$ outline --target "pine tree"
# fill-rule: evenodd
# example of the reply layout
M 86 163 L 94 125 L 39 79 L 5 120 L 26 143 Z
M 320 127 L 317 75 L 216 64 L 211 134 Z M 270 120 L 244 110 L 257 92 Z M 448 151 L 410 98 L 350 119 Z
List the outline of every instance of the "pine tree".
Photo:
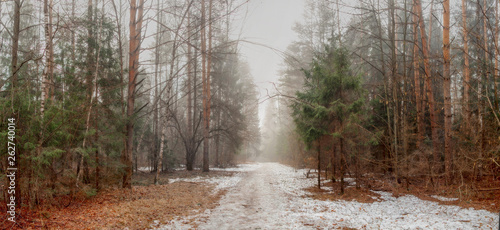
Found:
M 346 49 L 332 47 L 326 49 L 325 53 L 315 58 L 310 69 L 305 71 L 306 81 L 304 85 L 304 91 L 297 93 L 297 101 L 292 106 L 294 119 L 298 132 L 308 147 L 316 143 L 318 154 L 318 171 L 320 171 L 320 162 L 321 138 L 326 135 L 332 135 L 334 139 L 338 139 L 339 143 L 341 167 L 341 193 L 344 194 L 344 176 L 347 164 L 346 157 L 346 147 L 345 138 L 351 131 L 352 124 L 360 122 L 357 115 L 362 112 L 364 101 L 362 95 L 361 82 L 359 76 L 352 74 Z M 318 187 L 320 187 L 320 181 L 318 177 Z

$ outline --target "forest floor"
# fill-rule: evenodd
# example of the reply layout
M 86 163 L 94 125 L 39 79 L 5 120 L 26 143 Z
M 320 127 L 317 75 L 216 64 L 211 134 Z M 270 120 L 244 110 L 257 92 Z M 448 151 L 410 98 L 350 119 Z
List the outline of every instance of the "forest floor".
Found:
M 498 229 L 499 216 L 496 211 L 500 202 L 500 196 L 493 199 L 477 196 L 466 199 L 456 199 L 451 192 L 444 191 L 436 192 L 419 185 L 410 185 L 410 191 L 392 184 L 387 179 L 364 176 L 361 189 L 355 188 L 356 182 L 355 178 L 346 178 L 348 184 L 345 195 L 338 195 L 339 184 L 322 179 L 322 188 L 318 190 L 316 174 L 306 177 L 307 169 L 297 169 L 277 163 L 254 163 L 240 165 L 234 168 L 214 168 L 209 172 L 179 170 L 161 175 L 159 186 L 152 185 L 154 173 L 140 172 L 133 176 L 133 190 L 113 189 L 102 191 L 93 197 L 76 199 L 70 202 L 63 201 L 70 206 L 56 205 L 25 213 L 17 228 L 30 229 L 218 229 Z M 0 224 L 0 228 L 11 227 L 5 222 Z
M 196 183 L 185 181 L 173 182 L 180 179 L 188 180 L 192 178 L 203 179 L 225 177 L 230 177 L 234 172 L 216 171 L 205 173 L 198 171 L 190 172 L 184 170 L 160 175 L 160 185 L 153 185 L 154 173 L 138 172 L 133 177 L 133 185 L 132 190 L 114 188 L 102 191 L 93 197 L 78 196 L 70 200 L 60 200 L 60 205 L 47 205 L 36 210 L 23 210 L 17 224 L 13 225 L 8 221 L 0 222 L 0 229 L 123 229 L 127 227 L 133 229 L 147 229 L 159 219 L 156 223 L 166 223 L 170 220 L 184 216 L 188 216 L 207 209 L 212 209 L 216 207 L 220 198 L 224 195 L 225 190 L 217 189 L 217 185 L 208 183 Z

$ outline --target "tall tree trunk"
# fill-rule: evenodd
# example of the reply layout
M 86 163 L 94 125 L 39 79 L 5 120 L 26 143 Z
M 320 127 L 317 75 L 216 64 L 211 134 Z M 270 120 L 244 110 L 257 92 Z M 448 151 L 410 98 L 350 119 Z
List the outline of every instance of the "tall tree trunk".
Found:
M 52 5 L 51 7 L 52 1 L 50 0 L 44 0 L 44 24 L 45 44 L 46 42 L 45 49 L 45 67 L 43 71 L 42 77 L 41 88 L 41 106 L 40 111 L 42 119 L 45 111 L 45 104 L 48 98 L 49 98 L 50 90 L 49 82 L 51 77 L 51 69 L 52 61 L 51 57 L 52 43 L 52 26 L 50 25 L 51 21 L 51 11 Z M 17 55 L 16 60 L 17 62 Z
M 432 38 L 433 26 L 433 20 L 434 16 L 433 12 L 434 0 L 431 0 L 430 6 L 429 23 L 429 33 L 428 40 L 429 38 L 427 49 L 428 47 L 429 52 L 432 52 L 431 45 Z
M 206 87 L 207 93 L 207 123 L 206 132 L 208 133 L 210 129 L 211 113 L 212 96 L 211 95 L 211 79 L 212 73 L 211 75 L 212 57 L 212 26 L 213 20 L 212 16 L 213 0 L 209 0 L 209 8 L 208 29 L 208 40 L 207 61 L 207 68 L 206 79 L 207 83 Z M 209 159 L 207 156 L 206 161 L 204 160 L 204 164 L 206 162 L 206 167 L 205 165 L 203 170 L 205 171 L 205 172 L 209 170 Z
M 499 98 L 498 97 L 497 80 L 499 72 L 499 62 L 498 53 L 499 49 L 498 45 L 499 33 L 499 1 L 495 1 L 495 33 L 494 37 L 495 51 L 494 50 L 495 63 L 494 74 L 493 78 L 494 94 L 494 109 L 495 113 L 499 113 L 499 101 L 498 103 Z
M 430 117 L 431 129 L 433 148 L 433 157 L 434 161 L 432 165 L 434 166 L 433 171 L 437 170 L 436 166 L 437 166 L 439 159 L 439 144 L 437 120 L 437 112 L 434 107 L 434 98 L 432 86 L 431 72 L 430 68 L 428 48 L 427 39 L 426 35 L 425 28 L 420 0 L 414 0 L 416 3 L 420 29 L 420 34 L 422 43 L 422 47 L 424 59 L 425 79 L 426 89 L 426 93 L 428 101 L 429 111 Z
M 123 188 L 127 188 L 131 189 L 132 163 L 133 139 L 134 119 L 133 121 L 135 99 L 136 77 L 137 79 L 139 68 L 139 59 L 141 36 L 141 31 L 143 16 L 143 10 L 144 0 L 140 0 L 139 6 L 136 5 L 136 0 L 131 0 L 130 5 L 130 34 L 129 57 L 129 77 L 127 101 L 127 113 L 126 136 L 127 138 L 126 149 L 123 153 L 122 158 L 123 163 L 125 166 L 125 172 L 123 176 Z
M 404 163 L 406 179 L 408 176 L 408 149 L 409 145 L 408 120 L 408 112 L 409 110 L 408 105 L 411 100 L 411 93 L 405 94 L 407 93 L 402 93 L 403 102 L 400 108 L 402 110 L 401 115 L 403 115 L 401 125 L 402 130 L 402 134 L 403 144 L 402 142 L 403 149 Z M 404 0 L 404 13 L 403 32 L 403 55 L 402 53 L 403 61 L 403 82 L 404 80 L 403 88 L 403 92 L 409 92 L 408 82 L 412 80 L 407 77 L 409 76 L 408 71 L 412 68 L 408 68 L 407 55 L 407 46 L 408 24 L 409 20 L 408 15 L 408 7 L 407 0 Z M 358 159 L 359 162 L 359 156 Z
M 397 71 L 398 70 L 396 48 L 397 50 L 396 33 L 395 8 L 395 4 L 394 0 L 390 0 L 389 4 L 390 12 L 390 18 L 391 24 L 389 33 L 391 45 L 391 67 L 393 106 L 393 148 L 392 152 L 393 154 L 394 174 L 397 180 L 399 176 L 398 142 L 398 138 L 399 122 L 398 123 L 399 115 L 398 110 L 399 104 L 398 95 L 399 81 Z
M 205 0 L 202 0 L 201 3 L 202 4 L 201 9 L 201 41 L 202 63 L 202 68 L 203 102 L 203 171 L 208 173 L 209 169 L 209 89 L 208 80 L 209 76 L 207 76 L 208 72 L 207 71 L 206 61 L 207 55 L 206 40 L 206 33 L 205 29 L 206 25 L 205 4 Z
M 379 40 L 378 44 L 380 51 L 380 63 L 384 81 L 384 101 L 388 103 L 388 99 L 387 84 L 388 80 L 386 79 L 388 78 L 386 70 L 384 54 L 384 45 L 383 47 L 384 42 L 383 40 L 382 25 L 380 13 L 377 14 L 377 12 L 380 12 L 380 3 L 378 0 L 377 5 L 377 9 L 373 8 L 374 17 L 378 19 L 376 21 L 377 23 Z M 387 131 L 389 140 L 392 139 L 391 125 L 390 118 L 390 112 L 387 103 L 384 106 L 386 111 L 387 121 Z M 391 148 L 390 142 L 388 142 L 388 146 L 384 152 L 384 160 L 385 162 L 387 158 L 390 158 L 390 155 L 392 151 Z
M 469 62 L 468 39 L 468 35 L 466 13 L 466 0 L 462 0 L 462 19 L 463 29 L 463 33 L 464 65 L 464 70 L 463 68 L 464 73 L 463 86 L 464 90 L 463 93 L 464 117 L 464 122 L 466 135 L 469 135 L 470 125 L 470 116 L 471 114 L 469 102 L 470 74 Z
M 12 90 L 12 94 L 14 94 L 14 87 L 15 89 L 17 83 L 18 59 L 19 33 L 20 35 L 20 10 L 22 5 L 21 0 L 15 0 L 14 3 L 14 15 L 13 26 L 12 39 L 11 60 L 11 80 L 12 84 L 11 86 Z M 44 8 L 45 10 L 45 6 L 44 4 Z
M 76 64 L 76 32 L 73 30 L 71 30 L 71 44 L 72 50 L 71 54 L 72 66 L 74 68 Z M 75 17 L 75 12 L 76 0 L 72 0 L 71 15 L 72 24 L 74 25 Z M 114 5 L 114 1 L 112 1 L 113 3 Z
M 484 47 L 483 45 L 484 53 L 485 65 L 483 71 L 483 83 L 479 78 L 478 85 L 478 114 L 480 127 L 479 134 L 480 141 L 479 156 L 480 160 L 483 158 L 485 143 L 485 129 L 484 125 L 483 100 L 483 95 L 482 90 L 484 89 L 486 98 L 488 95 L 488 79 L 490 71 L 490 64 L 488 40 L 488 25 L 487 27 L 488 20 L 486 16 L 486 4 L 487 4 L 486 0 L 483 0 L 483 5 L 481 6 L 482 12 L 483 33 L 483 37 Z M 480 165 L 478 168 L 478 174 L 480 178 L 482 175 L 482 168 Z
M 192 79 L 193 71 L 192 62 L 193 64 L 192 55 L 192 43 L 191 45 L 192 40 L 191 37 L 192 33 L 191 18 L 192 16 L 190 12 L 187 18 L 187 34 L 188 42 L 187 47 L 188 45 L 187 54 L 187 100 L 188 104 L 187 113 L 187 135 L 188 139 L 192 139 L 191 138 L 193 130 L 193 113 L 192 90 L 193 92 L 192 85 Z
M 87 110 L 88 115 L 86 125 L 86 133 L 90 128 L 90 120 L 92 107 L 93 93 L 94 86 L 92 81 L 94 68 L 94 45 L 92 44 L 92 40 L 94 35 L 93 26 L 93 0 L 88 0 L 87 5 L 87 19 L 89 23 L 87 27 L 87 49 L 86 66 L 87 70 L 85 82 L 87 92 L 86 93 L 86 100 L 88 111 Z M 83 182 L 88 184 L 89 180 L 89 173 L 88 162 L 86 156 L 82 153 L 81 159 L 80 163 L 83 168 Z M 82 173 L 78 172 L 77 175 L 77 186 L 79 177 L 78 176 Z M 86 137 L 83 138 L 86 139 Z
M 417 124 L 417 140 L 416 144 L 417 146 L 417 150 L 421 148 L 424 137 L 425 129 L 424 118 L 424 114 L 421 97 L 421 92 L 420 65 L 419 58 L 418 35 L 418 30 L 417 32 L 418 24 L 417 7 L 414 1 L 413 8 L 413 62 L 414 78 L 415 90 L 416 108 L 417 118 L 416 116 Z
M 156 20 L 158 21 L 156 30 L 155 41 L 155 51 L 154 56 L 155 54 L 154 79 L 155 77 L 154 94 L 155 100 L 161 100 L 159 93 L 159 85 L 160 83 L 159 76 L 161 76 L 160 57 L 160 49 L 159 51 L 160 43 L 160 38 L 161 40 L 160 34 L 164 31 L 161 31 L 163 27 L 160 27 L 160 23 L 163 23 L 161 16 L 162 15 L 160 7 L 160 2 L 161 1 L 157 0 L 158 9 L 157 10 Z M 159 121 L 161 106 L 158 107 L 159 103 L 154 103 L 153 110 L 153 135 L 154 133 L 152 152 L 152 157 L 158 159 L 155 155 L 159 153 L 163 140 L 159 143 L 159 138 L 164 138 L 163 130 L 162 126 Z M 157 176 L 158 176 L 159 169 L 156 166 Z M 157 184 L 157 179 L 155 176 L 155 184 Z M 158 70 L 160 66 L 160 71 Z
M 11 103 L 12 111 L 11 118 L 15 118 L 17 120 L 15 122 L 18 127 L 21 121 L 19 121 L 19 115 L 14 109 L 14 94 L 15 94 L 18 81 L 17 76 L 18 68 L 18 51 L 20 28 L 20 13 L 22 5 L 21 0 L 14 0 L 14 16 L 13 20 L 12 41 L 11 56 L 12 54 L 11 67 Z M 21 193 L 21 177 L 20 170 L 17 170 L 14 179 L 15 185 L 15 197 L 16 201 L 15 207 L 20 210 L 22 204 Z M 19 150 L 14 150 L 14 158 L 18 160 L 13 162 L 16 164 L 12 168 L 21 168 L 19 157 Z M 15 140 L 15 144 L 19 144 L 17 137 Z M 5 184 L 9 184 L 8 178 Z M 9 210 L 8 205 L 5 210 Z M 19 211 L 15 214 L 19 215 Z M 28 175 L 32 175 L 29 172 Z M 9 202 L 5 202 L 6 205 Z M 27 179 L 30 181 L 30 178 Z M 17 220 L 17 216 L 15 217 Z M 43 104 L 43 98 L 42 101 Z
M 451 120 L 452 116 L 451 111 L 451 96 L 450 61 L 450 5 L 449 0 L 444 0 L 443 5 L 443 57 L 444 61 L 443 78 L 444 110 L 445 118 L 444 122 L 445 142 L 445 174 L 449 180 L 451 176 L 452 155 L 451 142 Z
M 48 89 L 48 93 L 50 93 L 46 96 L 51 99 L 53 102 L 54 98 L 55 91 L 54 72 L 54 59 L 53 38 L 53 26 L 52 18 L 53 20 L 52 13 L 53 4 L 52 0 L 49 0 L 48 11 L 48 29 L 49 33 L 48 50 L 48 63 L 47 61 L 48 69 L 48 83 L 49 81 Z
M 124 100 L 125 102 L 124 95 L 124 86 L 123 88 L 124 82 L 124 74 L 123 51 L 122 37 L 121 26 L 121 9 L 119 13 L 118 11 L 115 2 L 115 0 L 111 0 L 113 7 L 115 15 L 115 19 L 116 23 L 118 40 L 118 52 L 120 64 L 120 82 L 122 86 L 120 88 L 121 104 L 120 102 L 121 106 L 122 115 L 125 116 L 125 111 Z M 120 2 L 120 10 L 121 8 L 121 0 Z

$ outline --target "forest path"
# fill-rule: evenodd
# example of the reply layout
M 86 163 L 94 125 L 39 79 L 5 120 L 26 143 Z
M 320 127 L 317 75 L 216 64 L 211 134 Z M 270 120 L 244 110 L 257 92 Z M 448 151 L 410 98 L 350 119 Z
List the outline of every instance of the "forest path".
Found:
M 280 186 L 274 186 L 280 184 L 279 172 L 275 171 L 282 165 L 275 163 L 262 163 L 260 167 L 253 171 L 248 172 L 248 175 L 241 180 L 234 188 L 230 189 L 225 197 L 220 202 L 220 206 L 211 212 L 207 223 L 199 226 L 202 229 L 273 229 L 286 227 L 287 223 L 282 218 L 289 200 L 292 197 L 284 191 L 280 190 Z

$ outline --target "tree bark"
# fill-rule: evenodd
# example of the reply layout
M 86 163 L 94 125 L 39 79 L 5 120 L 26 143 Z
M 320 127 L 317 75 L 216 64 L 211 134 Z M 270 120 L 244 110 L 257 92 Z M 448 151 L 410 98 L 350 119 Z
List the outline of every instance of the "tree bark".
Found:
M 464 54 L 464 70 L 463 68 L 464 73 L 463 86 L 464 90 L 463 93 L 464 117 L 464 122 L 466 135 L 470 134 L 469 133 L 470 127 L 470 116 L 471 114 L 469 102 L 470 80 L 469 56 L 468 45 L 468 35 L 466 13 L 466 0 L 462 0 L 462 12 L 463 34 L 463 40 L 464 46 L 463 44 Z
M 317 158 L 318 162 L 317 166 L 318 172 L 317 180 L 318 184 L 318 188 L 321 189 L 321 175 L 320 177 L 321 171 L 321 140 L 318 140 L 317 147 Z
M 136 0 L 131 0 L 130 5 L 130 33 L 129 56 L 129 77 L 127 101 L 127 114 L 126 135 L 127 139 L 126 145 L 126 149 L 123 153 L 122 158 L 123 163 L 125 166 L 125 171 L 123 177 L 123 188 L 127 188 L 131 189 L 132 163 L 133 140 L 134 118 L 135 91 L 136 85 L 136 79 L 138 75 L 139 67 L 139 59 L 141 36 L 141 31 L 143 15 L 143 10 L 144 0 L 140 0 L 139 6 L 136 5 Z
M 344 145 L 343 147 L 344 141 L 343 137 L 340 137 L 340 153 L 341 157 L 340 164 L 340 174 L 341 172 L 340 178 L 341 190 L 340 194 L 343 195 L 345 192 L 345 182 L 344 178 L 346 169 L 345 168 L 346 164 L 346 160 L 344 150 Z
M 192 33 L 191 18 L 191 14 L 190 12 L 187 18 L 187 39 L 188 37 L 187 50 L 187 100 L 188 104 L 187 113 L 187 135 L 189 139 L 191 138 L 193 131 L 193 112 L 192 91 L 194 91 L 194 88 L 192 86 L 192 78 L 193 70 L 192 61 L 193 63 L 192 56 L 192 50 L 191 37 Z
M 164 144 L 166 133 L 166 124 L 165 124 L 163 125 L 162 126 L 161 131 L 160 146 L 158 156 L 158 164 L 155 177 L 154 180 L 154 184 L 157 185 L 159 184 L 159 176 L 162 169 L 163 159 Z M 162 122 L 165 123 L 167 122 Z
M 18 57 L 19 36 L 20 32 L 20 17 L 21 1 L 19 0 L 15 0 L 14 3 L 14 19 L 13 24 L 12 43 L 11 56 L 12 54 L 11 67 L 11 80 L 12 84 L 11 86 L 13 90 L 12 91 L 12 95 L 14 92 L 14 87 L 15 89 L 17 83 Z
M 205 29 L 206 25 L 205 4 L 205 0 L 202 0 L 201 3 L 202 4 L 201 9 L 201 41 L 202 63 L 202 74 L 203 96 L 203 172 L 209 172 L 209 87 L 208 82 L 209 84 L 207 73 L 206 59 L 207 54 L 206 41 L 206 31 Z
M 399 158 L 398 160 L 399 153 L 398 144 L 399 118 L 398 108 L 399 106 L 398 94 L 399 82 L 397 71 L 398 70 L 396 48 L 397 50 L 396 33 L 395 8 L 395 4 L 394 0 L 390 0 L 390 19 L 391 23 L 390 29 L 391 55 L 391 67 L 393 106 L 393 147 L 392 152 L 393 154 L 394 174 L 397 180 L 399 176 Z
M 11 99 L 12 113 L 11 117 L 16 118 L 16 122 L 18 126 L 20 125 L 19 116 L 14 110 L 14 95 L 16 91 L 17 84 L 18 60 L 18 51 L 20 28 L 20 11 L 23 3 L 19 0 L 14 0 L 14 17 L 13 22 L 12 43 L 11 56 L 12 54 L 11 67 Z M 22 205 L 21 192 L 21 174 L 17 174 L 14 178 L 14 181 L 17 186 L 15 186 L 15 195 L 16 203 L 15 207 L 20 210 Z M 19 157 L 19 150 L 14 150 L 14 158 L 18 159 L 15 163 L 14 168 L 21 168 Z M 6 178 L 5 185 L 10 184 L 6 176 Z M 18 138 L 15 138 L 16 145 L 19 144 Z M 16 212 L 16 219 L 19 215 L 19 212 Z M 6 210 L 10 210 L 8 206 L 6 206 Z M 29 177 L 31 177 L 31 173 L 28 173 Z M 4 203 L 7 204 L 7 202 Z
M 51 54 L 53 49 L 52 48 L 52 35 L 51 16 L 52 0 L 44 0 L 44 21 L 45 47 L 45 66 L 44 70 L 42 74 L 41 91 L 41 105 L 40 109 L 41 117 L 43 118 L 45 110 L 46 102 L 49 98 L 50 90 L 49 82 L 51 78 L 51 74 L 52 58 Z M 17 44 L 15 44 L 16 48 L 17 50 Z M 17 55 L 16 57 L 16 63 L 17 61 Z
M 414 79 L 415 89 L 416 108 L 417 118 L 416 116 L 417 124 L 417 141 L 416 143 L 417 149 L 420 149 L 424 138 L 425 129 L 424 118 L 424 114 L 421 97 L 421 90 L 420 67 L 419 57 L 418 36 L 418 30 L 417 32 L 418 25 L 418 21 L 417 10 L 416 2 L 414 2 L 413 9 L 413 61 Z
M 449 0 L 444 0 L 443 3 L 443 57 L 444 61 L 443 78 L 444 110 L 445 118 L 444 117 L 445 147 L 445 173 L 447 178 L 450 179 L 451 175 L 452 156 L 451 141 L 451 120 L 452 116 L 451 111 L 451 90 L 450 67 L 450 4 Z
M 499 49 L 498 45 L 498 41 L 499 35 L 498 37 L 499 31 L 499 1 L 495 1 L 495 32 L 494 39 L 495 49 L 494 53 L 495 61 L 494 75 L 493 77 L 494 95 L 494 109 L 495 113 L 499 113 L 499 101 L 498 103 L 499 98 L 498 97 L 497 80 L 499 72 L 499 64 L 498 53 Z

